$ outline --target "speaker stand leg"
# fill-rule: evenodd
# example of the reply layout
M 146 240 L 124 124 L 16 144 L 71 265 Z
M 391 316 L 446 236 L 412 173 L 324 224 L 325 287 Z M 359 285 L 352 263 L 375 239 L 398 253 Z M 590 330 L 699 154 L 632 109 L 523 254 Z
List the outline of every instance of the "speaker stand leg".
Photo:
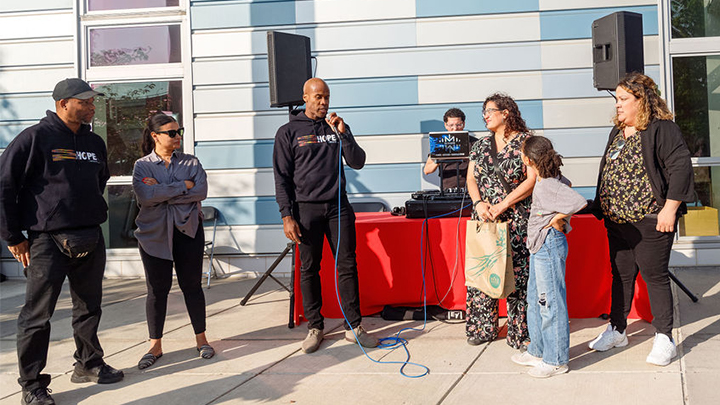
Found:
M 271 265 L 266 271 L 263 275 L 256 283 L 240 303 L 241 306 L 244 306 L 251 297 L 268 277 L 272 278 L 275 281 L 285 289 L 292 294 L 292 291 L 289 289 L 277 279 L 271 275 L 272 272 L 293 247 L 295 243 L 289 242 L 284 250 L 281 254 Z
M 670 272 L 669 273 L 670 279 L 692 300 L 692 302 L 697 302 L 698 298 L 678 279 Z

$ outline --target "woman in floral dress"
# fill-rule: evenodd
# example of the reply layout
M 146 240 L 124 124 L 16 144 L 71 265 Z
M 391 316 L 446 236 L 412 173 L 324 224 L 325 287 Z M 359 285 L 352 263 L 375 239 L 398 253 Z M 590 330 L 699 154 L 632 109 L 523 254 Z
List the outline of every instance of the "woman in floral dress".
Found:
M 507 297 L 507 344 L 519 350 L 529 342 L 526 314 L 527 302 L 527 283 L 529 272 L 529 253 L 526 246 L 527 228 L 532 192 L 535 182 L 535 175 L 527 171 L 521 159 L 521 146 L 524 140 L 531 135 L 515 101 L 506 94 L 498 93 L 488 96 L 483 105 L 483 117 L 491 134 L 474 143 L 470 154 L 467 189 L 473 201 L 473 219 L 487 221 L 502 221 L 508 223 L 516 290 Z M 469 344 L 476 345 L 493 340 L 498 336 L 498 300 L 489 297 L 474 287 L 467 287 L 467 305 L 466 332 Z M 491 151 L 491 140 L 494 136 L 497 149 L 497 165 L 503 179 L 496 172 Z

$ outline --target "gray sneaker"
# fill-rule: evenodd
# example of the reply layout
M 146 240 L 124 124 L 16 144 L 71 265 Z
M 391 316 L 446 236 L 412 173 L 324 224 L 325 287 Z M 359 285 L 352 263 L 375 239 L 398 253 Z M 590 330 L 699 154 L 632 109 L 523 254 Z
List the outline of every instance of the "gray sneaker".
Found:
M 358 342 L 364 347 L 369 348 L 373 348 L 378 346 L 378 339 L 371 335 L 366 332 L 362 326 L 358 326 L 352 330 L 347 330 L 345 333 L 345 340 L 352 342 L 356 342 L 356 336 Z
M 305 353 L 312 353 L 316 351 L 319 347 L 324 337 L 324 333 L 322 329 L 312 328 L 308 330 L 308 335 L 302 343 L 302 351 Z

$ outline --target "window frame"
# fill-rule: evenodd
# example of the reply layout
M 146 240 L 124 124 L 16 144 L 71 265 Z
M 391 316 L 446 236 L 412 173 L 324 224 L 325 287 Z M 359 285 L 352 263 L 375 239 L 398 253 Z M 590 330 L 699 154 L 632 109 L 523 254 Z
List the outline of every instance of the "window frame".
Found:
M 720 37 L 672 38 L 672 13 L 671 0 L 663 0 L 658 3 L 659 10 L 658 14 L 661 39 L 660 42 L 662 59 L 661 74 L 665 81 L 664 92 L 668 106 L 671 111 L 675 111 L 675 101 L 673 71 L 673 58 L 712 56 L 720 56 Z M 715 157 L 691 157 L 693 168 L 704 167 L 715 167 L 720 166 L 720 156 Z M 678 240 L 685 242 L 709 242 L 716 243 L 720 241 L 720 236 L 682 236 L 678 235 Z
M 192 69 L 192 34 L 189 14 L 190 0 L 180 0 L 177 7 L 148 8 L 117 10 L 88 11 L 87 0 L 80 0 L 74 3 L 74 8 L 79 25 L 75 35 L 78 52 L 75 64 L 81 78 L 91 84 L 111 84 L 153 81 L 180 81 L 182 92 L 182 111 L 185 130 L 182 152 L 194 154 L 194 113 Z M 102 28 L 121 28 L 141 26 L 156 26 L 168 24 L 180 24 L 180 43 L 181 61 L 177 63 L 90 67 L 89 62 L 89 37 L 91 29 Z M 132 184 L 132 175 L 110 177 L 107 186 L 127 186 Z M 136 252 L 137 248 L 108 247 L 109 254 L 132 251 Z

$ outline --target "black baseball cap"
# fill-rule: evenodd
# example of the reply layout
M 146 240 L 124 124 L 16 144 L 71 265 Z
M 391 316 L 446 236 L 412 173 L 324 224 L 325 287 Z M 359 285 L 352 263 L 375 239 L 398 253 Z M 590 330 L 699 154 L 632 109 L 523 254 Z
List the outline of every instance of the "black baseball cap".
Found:
M 57 83 L 54 89 L 52 96 L 55 101 L 72 98 L 81 99 L 83 100 L 91 98 L 95 96 L 104 96 L 104 94 L 93 90 L 89 84 L 78 78 L 67 78 Z

